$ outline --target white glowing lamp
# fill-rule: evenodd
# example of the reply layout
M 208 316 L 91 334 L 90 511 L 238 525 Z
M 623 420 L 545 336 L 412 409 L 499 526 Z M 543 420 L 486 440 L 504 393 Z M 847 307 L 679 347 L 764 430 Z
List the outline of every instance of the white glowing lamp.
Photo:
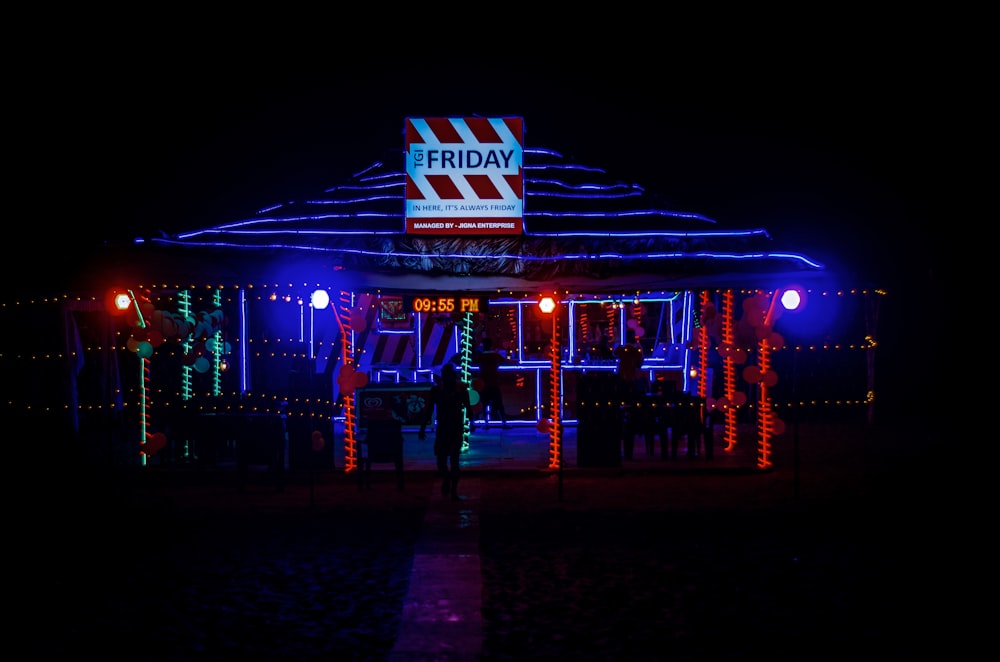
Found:
M 328 307 L 330 300 L 329 293 L 324 289 L 318 289 L 311 294 L 311 303 L 314 309 L 318 310 L 322 310 Z
M 801 309 L 805 304 L 805 292 L 801 287 L 793 286 L 784 290 L 780 296 L 780 301 L 785 311 L 794 312 Z

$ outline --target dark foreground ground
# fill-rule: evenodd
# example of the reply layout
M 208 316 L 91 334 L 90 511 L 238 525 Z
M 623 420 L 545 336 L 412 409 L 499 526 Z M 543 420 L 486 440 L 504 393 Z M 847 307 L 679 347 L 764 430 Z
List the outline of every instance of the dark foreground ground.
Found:
M 803 430 L 798 472 L 785 461 L 765 473 L 722 475 L 609 470 L 564 472 L 561 491 L 556 473 L 541 471 L 483 471 L 468 474 L 481 480 L 479 511 L 484 659 L 663 660 L 767 659 L 772 660 L 904 659 L 916 654 L 964 658 L 942 614 L 954 605 L 952 569 L 938 551 L 954 528 L 938 486 L 954 468 L 914 431 L 830 424 Z M 372 491 L 358 492 L 356 480 L 340 473 L 292 477 L 281 491 L 265 481 L 240 487 L 224 476 L 205 481 L 182 476 L 123 473 L 77 475 L 55 471 L 18 497 L 13 545 L 18 551 L 7 574 L 22 589 L 8 646 L 21 659 L 184 660 L 387 660 L 399 629 L 415 546 L 436 478 L 431 472 L 410 472 L 403 492 L 396 491 L 390 472 L 377 475 Z

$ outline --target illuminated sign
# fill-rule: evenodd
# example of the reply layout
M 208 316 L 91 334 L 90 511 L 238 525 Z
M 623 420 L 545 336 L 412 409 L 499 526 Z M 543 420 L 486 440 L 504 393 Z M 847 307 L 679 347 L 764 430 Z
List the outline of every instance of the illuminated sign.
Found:
M 404 304 L 408 310 L 417 313 L 471 313 L 486 312 L 487 306 L 487 299 L 474 296 L 442 296 L 436 294 L 408 296 L 404 298 Z
M 440 235 L 503 235 L 523 233 L 523 119 L 518 117 L 496 118 L 477 118 L 407 118 L 405 128 L 406 187 L 405 212 L 406 233 Z

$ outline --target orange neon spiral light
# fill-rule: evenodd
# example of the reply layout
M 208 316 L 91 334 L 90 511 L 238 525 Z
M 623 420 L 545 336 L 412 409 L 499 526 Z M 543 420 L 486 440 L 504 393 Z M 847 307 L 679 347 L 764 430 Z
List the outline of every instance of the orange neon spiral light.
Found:
M 343 411 L 345 419 L 344 456 L 346 474 L 358 468 L 357 419 L 356 405 L 353 390 L 348 389 L 343 393 L 344 399 Z M 354 366 L 354 353 L 351 329 L 351 296 L 349 292 L 341 291 L 337 311 L 337 320 L 341 337 L 342 370 Z
M 736 391 L 736 358 L 733 351 L 735 347 L 734 317 L 734 292 L 730 289 L 723 292 L 722 305 L 722 340 L 725 350 L 723 363 L 724 379 L 724 395 L 728 404 L 724 409 L 725 421 L 725 429 L 724 433 L 725 451 L 731 451 L 737 444 L 737 413 L 736 408 L 733 404 Z
M 562 438 L 561 405 L 562 394 L 561 383 L 561 343 L 557 309 L 552 311 L 553 322 L 551 356 L 550 401 L 550 414 L 551 420 L 549 428 L 550 445 L 549 450 L 549 468 L 560 468 L 562 459 Z
M 709 303 L 709 291 L 703 290 L 700 294 L 700 302 L 702 322 L 699 328 L 699 365 L 698 394 L 700 398 L 706 398 L 708 395 L 708 366 L 709 336 L 705 318 L 706 310 Z
M 772 453 L 771 438 L 774 433 L 776 416 L 772 408 L 772 400 L 769 394 L 769 388 L 763 378 L 759 383 L 758 446 L 757 467 L 761 469 L 769 469 L 772 465 L 771 457 Z M 762 375 L 771 370 L 771 344 L 768 338 L 763 338 L 758 342 L 759 352 L 759 368 Z

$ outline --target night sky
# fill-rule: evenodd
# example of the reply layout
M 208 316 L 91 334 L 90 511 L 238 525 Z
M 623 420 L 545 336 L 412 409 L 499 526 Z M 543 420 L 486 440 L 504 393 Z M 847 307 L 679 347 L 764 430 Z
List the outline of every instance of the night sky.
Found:
M 887 282 L 903 265 L 884 258 L 896 232 L 913 233 L 918 226 L 914 171 L 927 142 L 912 132 L 923 106 L 916 81 L 923 73 L 917 61 L 905 62 L 871 37 L 857 35 L 839 48 L 814 36 L 798 36 L 793 42 L 732 44 L 711 54 L 639 39 L 631 48 L 574 48 L 571 44 L 547 43 L 545 48 L 524 47 L 512 58 L 492 47 L 477 50 L 489 57 L 448 55 L 447 44 L 395 58 L 375 57 L 366 49 L 318 43 L 252 42 L 171 41 L 148 35 L 121 37 L 111 44 L 98 40 L 64 61 L 50 77 L 31 81 L 32 94 L 18 110 L 32 130 L 23 133 L 25 176 L 45 197 L 44 206 L 70 218 L 57 237 L 78 249 L 89 241 L 198 228 L 248 217 L 262 207 L 319 194 L 370 164 L 400 151 L 406 116 L 518 115 L 525 118 L 525 145 L 551 148 L 580 163 L 605 168 L 610 178 L 642 185 L 670 209 L 704 214 L 726 228 L 765 227 L 784 246 L 793 245 L 830 266 L 858 269 L 858 283 Z M 368 49 L 392 50 L 384 43 L 371 43 Z

